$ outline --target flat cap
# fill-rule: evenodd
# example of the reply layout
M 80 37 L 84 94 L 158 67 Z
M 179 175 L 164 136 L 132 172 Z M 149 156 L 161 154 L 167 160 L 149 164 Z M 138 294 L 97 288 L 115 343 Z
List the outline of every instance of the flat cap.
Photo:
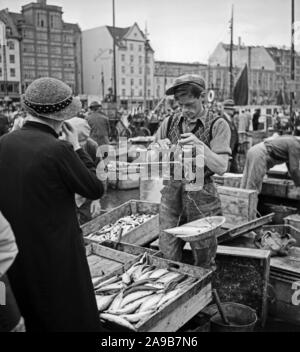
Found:
M 234 110 L 234 105 L 235 107 L 234 101 L 232 99 L 228 99 L 224 101 L 223 105 L 225 109 L 229 109 Z
M 187 84 L 193 84 L 197 85 L 203 90 L 205 90 L 205 83 L 204 79 L 200 76 L 195 74 L 185 74 L 175 79 L 173 86 L 167 89 L 166 94 L 167 95 L 173 95 L 175 91 L 176 88 L 182 85 Z

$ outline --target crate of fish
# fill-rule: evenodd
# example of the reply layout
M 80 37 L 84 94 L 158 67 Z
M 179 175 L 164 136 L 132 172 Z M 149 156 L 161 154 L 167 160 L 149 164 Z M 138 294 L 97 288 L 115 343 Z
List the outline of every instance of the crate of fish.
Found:
M 153 255 L 162 255 L 160 253 L 150 249 L 130 244 L 122 243 L 118 243 L 111 241 L 106 241 L 99 244 L 91 243 L 86 246 L 86 253 L 89 266 L 91 274 L 93 281 L 99 279 L 99 277 L 105 276 L 113 272 L 117 269 L 122 267 L 125 264 L 134 260 L 139 256 L 146 252 Z
M 151 242 L 157 238 L 159 233 L 159 204 L 145 201 L 131 200 L 106 213 L 95 218 L 82 226 L 83 235 L 86 243 L 96 242 L 97 244 L 107 240 L 129 243 L 143 246 Z
M 175 332 L 211 302 L 211 283 L 212 271 L 198 267 L 170 261 L 146 253 L 134 261 L 126 263 L 120 268 L 105 277 L 101 277 L 93 282 L 100 319 L 107 329 L 115 331 L 158 332 Z

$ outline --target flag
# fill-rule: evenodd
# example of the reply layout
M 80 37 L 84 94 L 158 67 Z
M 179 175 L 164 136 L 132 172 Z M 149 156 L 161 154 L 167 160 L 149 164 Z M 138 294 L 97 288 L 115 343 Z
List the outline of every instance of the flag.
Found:
M 246 63 L 244 67 L 241 71 L 238 77 L 234 87 L 233 95 L 234 101 L 236 105 L 247 105 L 248 103 L 248 72 L 247 65 Z

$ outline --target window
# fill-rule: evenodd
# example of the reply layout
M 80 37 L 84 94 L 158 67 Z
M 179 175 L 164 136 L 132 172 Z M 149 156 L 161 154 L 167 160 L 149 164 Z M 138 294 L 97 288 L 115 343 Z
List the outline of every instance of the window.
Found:
M 61 42 L 61 35 L 59 34 L 51 34 L 51 41 L 57 42 Z
M 125 78 L 122 78 L 122 85 L 125 85 L 126 83 Z
M 139 84 L 141 87 L 142 83 L 142 79 L 139 79 Z
M 74 51 L 72 47 L 64 47 L 63 50 L 63 54 L 65 55 L 72 56 L 74 55 Z
M 139 91 L 139 96 L 142 97 L 143 95 L 143 93 L 141 89 Z
M 150 86 L 151 86 L 151 80 L 149 78 L 147 81 L 147 85 Z
M 38 12 L 37 15 L 37 26 L 40 27 L 46 27 L 46 14 L 42 12 Z
M 37 32 L 36 36 L 37 38 L 37 40 L 46 40 L 48 39 L 47 34 L 46 32 Z
M 149 76 L 150 73 L 150 67 L 147 66 L 146 71 Z
M 15 77 L 16 75 L 15 69 L 13 68 L 11 68 L 10 71 L 10 75 L 11 77 Z
M 69 43 L 73 43 L 73 36 L 70 34 L 64 34 L 64 42 Z
M 139 56 L 139 64 L 142 64 L 142 56 Z
M 40 70 L 37 72 L 37 76 L 38 78 L 43 77 L 47 77 L 49 75 L 48 70 Z
M 122 69 L 122 73 L 125 73 L 125 66 L 122 66 L 121 71 Z
M 27 79 L 34 79 L 35 77 L 35 71 L 33 70 L 24 70 L 24 78 Z
M 122 96 L 125 97 L 126 95 L 126 90 L 124 89 L 122 89 Z
M 34 51 L 34 45 L 32 44 L 24 44 L 24 52 L 29 53 L 33 53 Z
M 15 55 L 9 55 L 9 62 L 11 63 L 15 63 Z
M 37 53 L 48 53 L 48 47 L 45 45 L 37 45 Z
M 134 44 L 130 43 L 130 50 L 133 51 L 134 47 L 133 49 L 133 45 Z
M 75 66 L 75 64 L 73 60 L 67 60 L 69 61 L 64 61 L 64 67 L 67 68 L 74 68 Z M 58 61 L 59 61 L 59 65 L 56 66 L 59 66 L 61 65 L 61 61 L 59 60 L 55 60 Z
M 27 66 L 34 66 L 35 64 L 35 59 L 32 57 L 24 57 L 23 60 L 24 65 Z
M 51 54 L 55 54 L 60 55 L 61 53 L 61 47 L 57 46 L 52 46 L 51 49 Z
M 23 34 L 24 38 L 32 39 L 34 38 L 34 34 L 32 30 L 24 29 L 24 30 Z
M 0 64 L 2 61 L 2 55 L 0 55 Z
M 134 74 L 134 68 L 135 67 L 131 66 L 131 74 Z
M 74 72 L 64 72 L 64 78 L 67 80 L 75 80 L 75 76 Z
M 12 41 L 8 41 L 8 43 L 7 44 L 10 50 L 14 50 L 15 48 L 14 42 Z
M 53 78 L 62 79 L 62 72 L 58 71 L 52 71 L 51 75 Z
M 38 58 L 37 61 L 37 65 L 40 66 L 48 66 L 48 58 Z
M 122 54 L 121 57 L 121 59 L 124 63 L 125 59 L 125 54 Z
M 130 81 L 132 87 L 134 85 L 134 81 L 133 77 Z
M 134 61 L 134 55 L 130 55 L 130 63 L 133 63 Z
M 139 45 L 139 49 L 138 49 L 140 53 L 142 50 L 142 45 Z
M 142 67 L 139 67 L 139 74 L 142 74 L 143 72 L 143 71 Z
M 131 89 L 131 96 L 134 96 L 134 89 Z
M 148 97 L 150 97 L 151 96 L 151 92 L 149 88 L 147 91 L 148 93 Z
M 0 76 L 2 76 L 2 68 L 0 66 Z

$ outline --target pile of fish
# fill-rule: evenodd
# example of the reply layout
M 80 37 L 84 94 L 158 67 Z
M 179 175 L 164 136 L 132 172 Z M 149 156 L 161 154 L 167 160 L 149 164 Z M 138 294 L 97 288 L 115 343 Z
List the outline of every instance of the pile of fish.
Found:
M 144 223 L 148 220 L 154 217 L 156 215 L 148 214 L 132 214 L 132 215 L 121 218 L 113 224 L 111 223 L 92 233 L 85 237 L 87 238 L 99 242 L 107 241 L 105 240 L 116 241 L 118 240 L 128 232 L 134 228 Z
M 122 275 L 116 275 L 101 283 L 101 278 L 93 278 L 93 281 L 97 304 L 101 320 L 112 322 L 132 330 L 137 331 L 136 325 L 147 319 L 153 314 L 178 296 L 183 291 L 198 280 L 197 278 L 182 274 L 178 272 L 160 268 L 154 266 L 149 264 L 147 252 L 138 262 L 134 264 Z

